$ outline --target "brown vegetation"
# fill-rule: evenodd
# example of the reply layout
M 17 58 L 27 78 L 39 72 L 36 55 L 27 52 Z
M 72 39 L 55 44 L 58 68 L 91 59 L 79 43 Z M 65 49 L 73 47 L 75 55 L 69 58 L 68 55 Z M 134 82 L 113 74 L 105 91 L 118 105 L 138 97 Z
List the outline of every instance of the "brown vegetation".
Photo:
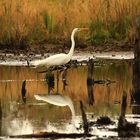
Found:
M 47 42 L 50 43 L 61 43 L 62 40 L 68 40 L 70 35 L 71 30 L 75 27 L 89 27 L 90 31 L 86 36 L 81 34 L 78 38 L 82 40 L 86 41 L 91 44 L 102 44 L 108 42 L 120 41 L 124 40 L 126 42 L 133 42 L 135 39 L 135 17 L 139 14 L 140 8 L 140 1 L 138 0 L 93 0 L 58 0 L 13 0 L 0 0 L 0 31 L 1 29 L 0 36 L 0 46 L 11 46 L 21 48 L 23 48 L 32 44 L 42 44 Z

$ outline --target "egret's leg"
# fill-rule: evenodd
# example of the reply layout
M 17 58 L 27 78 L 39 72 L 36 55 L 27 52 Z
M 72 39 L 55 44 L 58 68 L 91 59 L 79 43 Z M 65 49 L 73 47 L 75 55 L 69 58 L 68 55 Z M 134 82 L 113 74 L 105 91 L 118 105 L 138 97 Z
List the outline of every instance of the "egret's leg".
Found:
M 48 94 L 52 93 L 50 92 L 53 91 L 54 87 L 54 74 L 50 71 L 52 70 L 48 70 L 46 73 L 46 77 L 45 77 L 48 87 Z
M 67 74 L 67 69 L 65 69 L 62 74 L 62 80 L 63 84 L 63 88 L 64 92 L 67 85 L 67 78 L 66 80 Z
M 59 91 L 59 72 L 57 67 L 57 94 Z

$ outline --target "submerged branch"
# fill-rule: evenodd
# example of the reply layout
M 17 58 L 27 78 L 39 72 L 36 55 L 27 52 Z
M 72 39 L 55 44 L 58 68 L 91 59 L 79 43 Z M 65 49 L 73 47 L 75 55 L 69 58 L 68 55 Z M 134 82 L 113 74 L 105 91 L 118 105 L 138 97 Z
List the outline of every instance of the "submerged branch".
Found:
M 121 112 L 118 123 L 118 135 L 121 137 L 135 137 L 139 134 L 138 133 L 139 128 L 138 128 L 136 123 L 132 123 L 127 121 L 125 118 L 126 109 L 127 105 L 127 95 L 126 91 L 123 92 L 122 101 L 121 108 Z
M 28 138 L 26 139 L 31 138 L 49 138 L 53 139 L 66 138 L 77 138 L 90 137 L 94 135 L 88 134 L 82 134 L 84 133 L 80 134 L 76 133 L 72 133 L 68 134 L 64 133 L 48 132 L 42 132 L 38 134 L 30 134 L 24 135 L 20 135 L 8 136 L 11 138 Z
M 80 107 L 82 115 L 83 125 L 84 130 L 84 134 L 88 134 L 89 132 L 89 126 L 87 118 L 85 112 L 83 108 L 83 104 L 81 100 L 80 102 Z

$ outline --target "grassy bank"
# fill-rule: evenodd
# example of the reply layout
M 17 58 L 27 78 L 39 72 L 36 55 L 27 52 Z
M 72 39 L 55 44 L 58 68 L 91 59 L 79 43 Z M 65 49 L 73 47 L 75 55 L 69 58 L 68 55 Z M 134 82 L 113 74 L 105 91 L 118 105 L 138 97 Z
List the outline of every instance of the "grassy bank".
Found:
M 21 48 L 34 44 L 55 43 L 60 43 L 64 40 L 69 40 L 71 30 L 75 27 L 89 27 L 90 31 L 86 36 L 81 34 L 77 37 L 90 44 L 101 45 L 107 42 L 123 41 L 133 43 L 135 39 L 135 31 L 136 33 L 135 25 L 135 21 L 136 17 L 140 12 L 140 0 L 80 0 L 0 0 L 0 45 L 3 46 L 9 46 Z

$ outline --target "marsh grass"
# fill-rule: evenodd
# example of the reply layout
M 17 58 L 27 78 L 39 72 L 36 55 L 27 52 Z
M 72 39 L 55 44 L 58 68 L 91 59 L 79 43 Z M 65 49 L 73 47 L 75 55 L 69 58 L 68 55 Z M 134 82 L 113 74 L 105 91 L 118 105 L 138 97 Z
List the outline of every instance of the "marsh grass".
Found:
M 51 40 L 53 39 L 53 35 L 55 28 L 55 20 L 53 16 L 54 15 L 49 15 L 46 11 L 43 15 L 44 22 L 46 29 L 48 37 L 48 40 L 52 41 Z
M 135 21 L 136 17 L 140 12 L 140 0 L 85 0 L 87 1 L 81 0 L 34 0 L 0 0 L 0 31 L 1 29 L 0 36 L 0 45 L 18 47 L 23 48 L 29 45 L 36 44 L 51 42 L 50 43 L 58 42 L 58 40 L 69 40 L 70 35 L 71 31 L 74 27 L 89 27 L 90 30 L 87 41 L 92 44 L 98 45 L 99 44 L 103 44 L 110 41 L 119 41 L 134 42 L 136 29 L 135 28 Z M 81 38 L 83 37 L 81 33 Z
M 101 20 L 97 17 L 98 18 L 93 21 L 91 21 L 89 27 L 90 25 L 90 32 L 89 41 L 93 44 L 99 45 L 103 43 L 104 41 L 105 43 L 105 41 L 108 37 L 107 29 L 106 31 L 103 27 L 103 24 Z

